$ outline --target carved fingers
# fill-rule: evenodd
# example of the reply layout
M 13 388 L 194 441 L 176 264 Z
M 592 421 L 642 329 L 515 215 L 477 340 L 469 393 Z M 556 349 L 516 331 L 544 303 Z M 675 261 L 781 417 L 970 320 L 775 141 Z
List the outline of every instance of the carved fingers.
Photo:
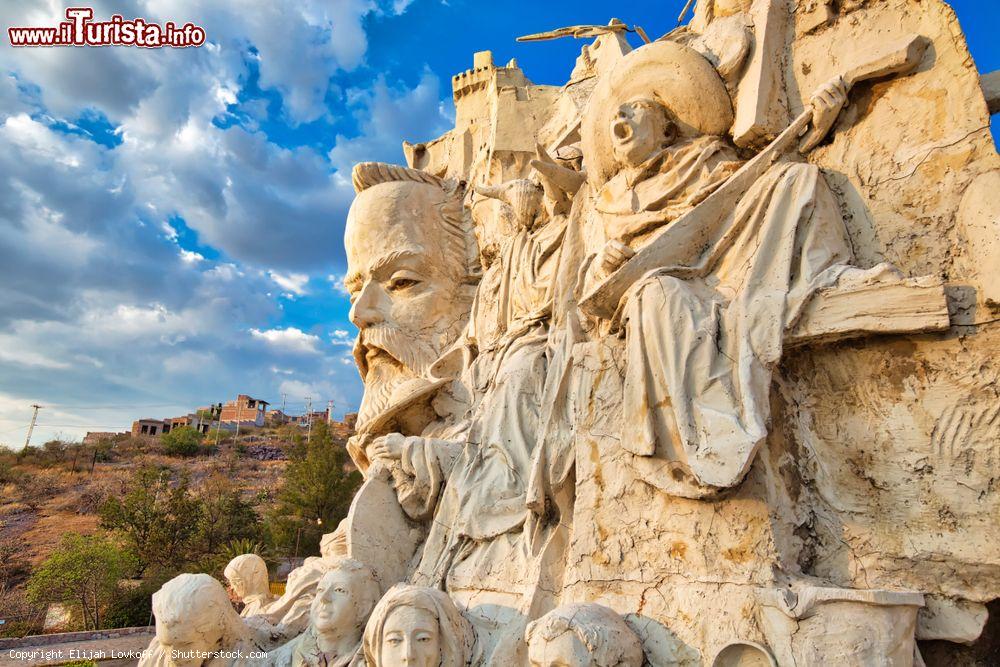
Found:
M 803 152 L 809 151 L 817 145 L 830 130 L 847 101 L 847 85 L 843 77 L 838 76 L 820 87 L 809 100 L 813 110 L 812 129 L 802 142 L 800 149 Z
M 396 433 L 392 433 L 374 439 L 367 449 L 367 453 L 370 460 L 374 461 L 381 461 L 385 463 L 390 463 L 401 459 L 405 438 L 402 434 Z
M 607 242 L 602 252 L 601 263 L 602 268 L 608 273 L 613 272 L 633 256 L 635 255 L 635 251 L 619 241 L 612 239 Z

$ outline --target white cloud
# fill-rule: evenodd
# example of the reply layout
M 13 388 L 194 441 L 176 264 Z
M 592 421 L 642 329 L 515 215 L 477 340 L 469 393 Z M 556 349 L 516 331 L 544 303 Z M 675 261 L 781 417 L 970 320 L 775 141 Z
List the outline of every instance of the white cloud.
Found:
M 197 252 L 180 249 L 179 251 L 179 255 L 182 261 L 189 264 L 200 262 L 205 260 L 204 256 Z
M 268 271 L 267 274 L 279 287 L 292 294 L 298 296 L 304 296 L 307 292 L 306 287 L 309 280 L 309 275 L 301 273 L 290 273 L 284 274 L 273 271 Z
M 348 330 L 336 329 L 330 334 L 331 342 L 334 346 L 349 347 L 353 348 L 354 342 L 354 338 Z
M 434 138 L 446 131 L 451 122 L 441 108 L 439 79 L 429 70 L 425 70 L 418 85 L 413 89 L 390 87 L 383 77 L 379 77 L 370 89 L 353 89 L 347 94 L 355 106 L 355 116 L 361 129 L 358 137 L 337 136 L 336 144 L 328 153 L 329 161 L 342 173 L 348 173 L 355 163 L 367 160 L 398 162 L 402 159 L 401 141 L 406 140 L 417 142 Z
M 306 333 L 295 327 L 288 327 L 284 329 L 259 330 L 254 328 L 249 331 L 253 338 L 265 341 L 271 346 L 279 350 L 295 353 L 317 354 L 319 351 L 317 347 L 321 339 L 315 335 Z
M 408 0 L 314 0 L 274 4 L 227 0 L 209 3 L 192 0 L 95 0 L 96 17 L 114 14 L 204 24 L 211 44 L 199 49 L 0 49 L 0 392 L 29 406 L 31 401 L 126 405 L 171 405 L 159 416 L 230 398 L 237 390 L 274 399 L 278 380 L 302 382 L 313 393 L 347 406 L 359 400 L 361 388 L 350 357 L 342 355 L 352 336 L 331 335 L 332 353 L 326 340 L 283 321 L 280 301 L 267 292 L 309 296 L 308 278 L 340 270 L 343 221 L 354 192 L 346 175 L 352 158 L 399 160 L 401 139 L 419 140 L 440 134 L 448 118 L 439 110 L 439 80 L 427 71 L 413 90 L 376 79 L 371 89 L 343 90 L 337 76 L 362 66 L 368 45 L 363 22 L 371 13 L 405 11 Z M 279 146 L 260 127 L 331 120 L 330 113 L 348 96 L 359 131 L 337 139 L 339 149 Z M 51 424 L 77 424 L 62 431 L 73 436 L 161 412 L 127 407 L 88 412 L 67 412 Z M 55 25 L 65 6 L 50 2 L 0 3 L 0 22 L 9 25 Z M 180 226 L 173 216 L 182 219 L 200 244 L 220 251 L 220 261 L 179 246 Z M 279 103 L 245 96 L 251 65 L 259 69 L 258 86 L 281 94 Z M 110 126 L 100 131 L 81 119 L 107 119 Z M 43 440 L 56 432 L 43 426 L 35 435 Z M 113 139 L 114 148 L 100 144 L 102 132 Z M 342 276 L 329 276 L 343 294 Z
M 331 274 L 327 276 L 327 278 L 333 288 L 339 293 L 345 296 L 350 296 L 350 293 L 344 284 L 344 275 Z

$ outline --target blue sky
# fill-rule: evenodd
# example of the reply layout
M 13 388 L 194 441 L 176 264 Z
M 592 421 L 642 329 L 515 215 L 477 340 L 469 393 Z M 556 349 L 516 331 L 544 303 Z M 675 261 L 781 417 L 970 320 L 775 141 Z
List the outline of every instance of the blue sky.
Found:
M 198 49 L 12 49 L 3 37 L 0 48 L 0 443 L 20 446 L 34 401 L 43 405 L 34 442 L 58 435 L 74 438 L 89 430 L 122 429 L 141 416 L 171 416 L 245 392 L 301 412 L 309 395 L 318 407 L 333 399 L 337 414 L 355 409 L 362 389 L 349 354 L 354 331 L 348 320 L 348 300 L 338 283 L 345 270 L 341 238 L 350 198 L 349 167 L 358 160 L 403 161 L 399 142 L 429 140 L 445 131 L 451 123 L 450 76 L 470 66 L 474 50 L 491 49 L 499 63 L 514 57 L 535 83 L 563 84 L 581 47 L 573 40 L 518 45 L 515 36 L 577 23 L 604 23 L 614 15 L 657 36 L 673 28 L 683 1 L 502 3 L 461 0 L 311 0 L 260 3 L 246 0 L 103 0 L 94 4 L 97 18 L 117 13 L 159 21 L 194 21 L 206 28 L 210 44 Z M 980 71 L 1000 69 L 999 15 L 996 0 L 961 0 L 953 3 Z M 1 25 L 55 25 L 65 5 L 47 0 L 2 3 Z

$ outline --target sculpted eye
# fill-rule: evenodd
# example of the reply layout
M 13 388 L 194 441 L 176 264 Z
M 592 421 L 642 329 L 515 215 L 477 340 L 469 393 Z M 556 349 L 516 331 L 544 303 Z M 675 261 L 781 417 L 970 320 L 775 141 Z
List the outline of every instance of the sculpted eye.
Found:
M 391 280 L 389 284 L 389 289 L 392 291 L 401 291 L 419 284 L 419 280 L 407 277 L 398 277 Z

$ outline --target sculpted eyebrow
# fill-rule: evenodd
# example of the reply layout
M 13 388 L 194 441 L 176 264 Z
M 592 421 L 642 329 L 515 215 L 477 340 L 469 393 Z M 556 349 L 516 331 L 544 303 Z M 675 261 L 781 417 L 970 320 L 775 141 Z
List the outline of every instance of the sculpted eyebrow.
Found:
M 418 256 L 418 252 L 407 250 L 401 250 L 388 253 L 378 258 L 371 267 L 371 272 L 374 273 L 399 260 Z

